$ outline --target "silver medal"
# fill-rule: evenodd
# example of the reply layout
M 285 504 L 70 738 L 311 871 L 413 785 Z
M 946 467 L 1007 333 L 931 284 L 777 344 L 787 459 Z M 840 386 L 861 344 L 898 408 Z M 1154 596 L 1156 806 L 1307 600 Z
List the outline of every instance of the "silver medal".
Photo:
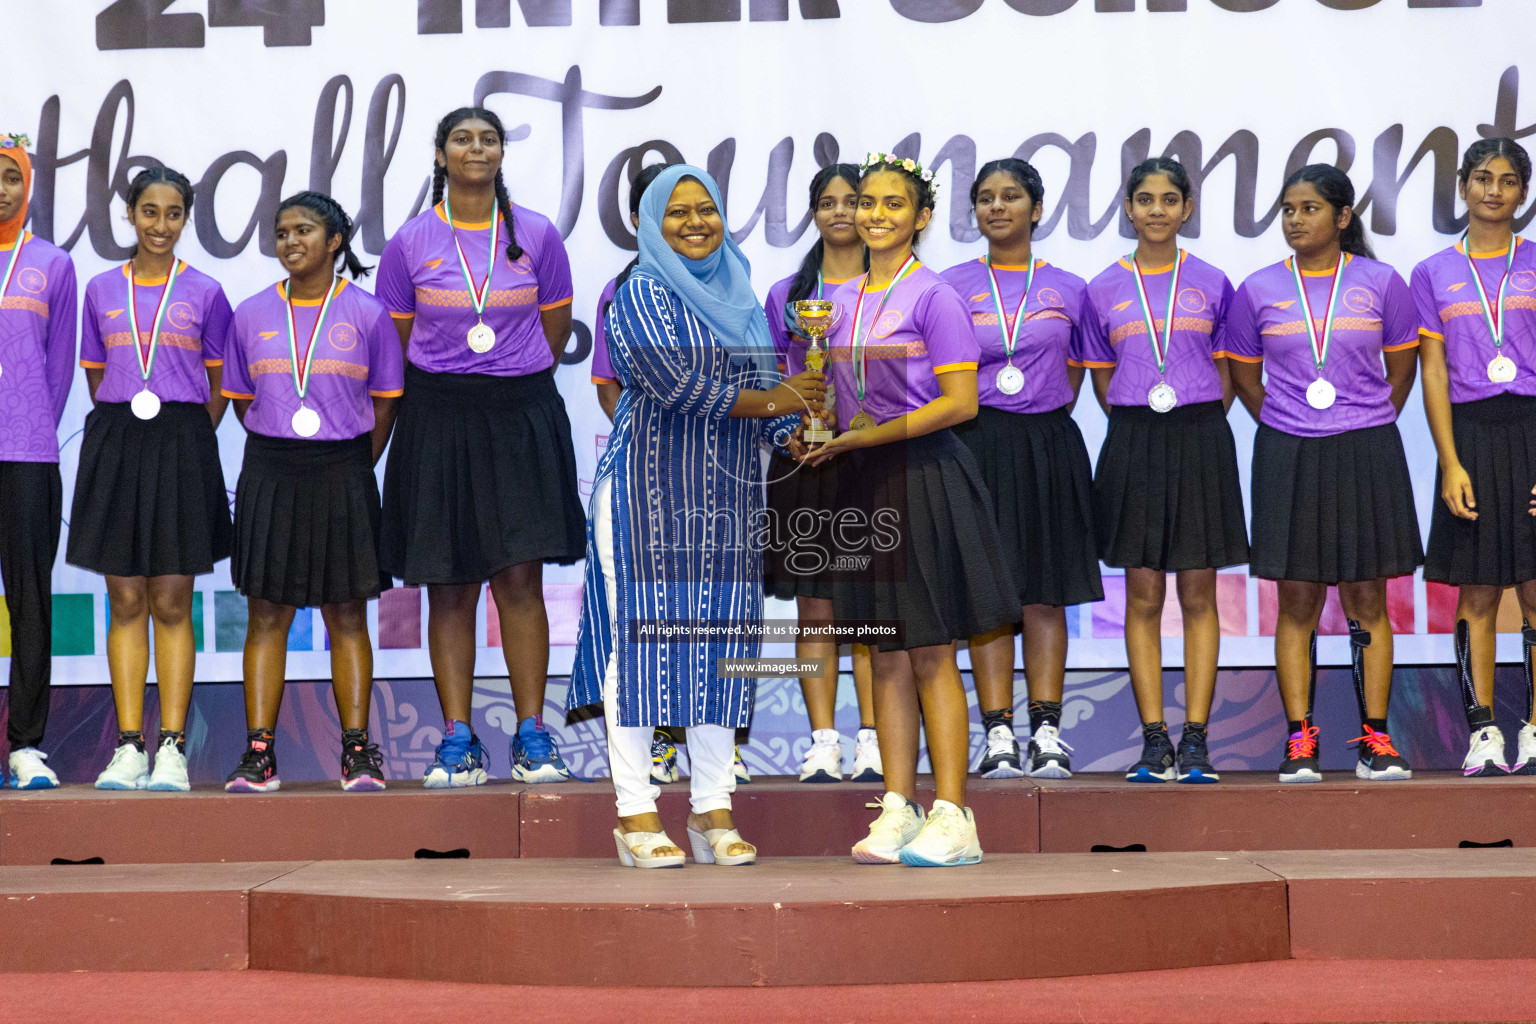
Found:
M 1160 413 L 1166 413 L 1172 410 L 1177 405 L 1177 396 L 1175 390 L 1165 382 L 1160 382 L 1148 392 L 1148 404 L 1153 411 Z
M 292 416 L 291 425 L 296 434 L 305 438 L 314 437 L 319 431 L 321 427 L 321 418 L 317 412 L 303 405 Z
M 147 389 L 135 394 L 130 403 L 131 412 L 141 420 L 151 420 L 157 416 L 161 407 L 161 401 L 157 395 Z
M 468 345 L 472 351 L 481 354 L 488 352 L 493 348 L 496 342 L 496 336 L 494 330 L 481 322 L 470 329 L 467 335 Z
M 1024 385 L 1024 376 L 1021 370 L 1010 363 L 997 372 L 996 385 L 999 391 L 1007 395 L 1013 395 L 1019 393 Z
M 1500 355 L 1489 362 L 1487 369 L 1487 374 L 1490 381 L 1497 383 L 1508 383 L 1513 381 L 1517 374 L 1516 364 L 1506 356 Z
M 1337 397 L 1335 387 L 1327 380 L 1320 378 L 1307 387 L 1306 395 L 1309 405 L 1316 409 L 1321 410 L 1327 409 L 1333 405 Z

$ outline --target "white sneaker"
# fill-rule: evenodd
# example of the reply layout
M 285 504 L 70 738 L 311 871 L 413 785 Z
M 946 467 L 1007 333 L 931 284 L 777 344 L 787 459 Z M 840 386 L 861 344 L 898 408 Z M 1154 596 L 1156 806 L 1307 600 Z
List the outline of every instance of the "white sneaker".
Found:
M 1536 775 L 1536 726 L 1526 722 L 1517 733 L 1517 754 L 1515 760 L 1508 767 L 1509 774 Z
M 1029 745 L 1029 776 L 1036 778 L 1071 779 L 1069 750 L 1070 745 L 1061 740 L 1058 726 L 1044 724 L 1033 733 Z
M 991 779 L 1021 778 L 1025 775 L 1021 762 L 1020 749 L 1011 724 L 999 724 L 990 728 L 986 737 L 987 745 L 977 770 L 982 778 Z
M 187 792 L 191 789 L 187 769 L 187 760 L 174 739 L 168 739 L 161 744 L 155 755 L 153 771 L 149 779 L 147 787 L 150 791 L 167 792 Z
M 146 752 L 139 750 L 133 743 L 125 743 L 117 747 L 109 764 L 99 775 L 94 786 L 99 790 L 137 790 L 146 788 L 149 780 L 149 760 Z
M 850 782 L 883 782 L 883 768 L 876 731 L 872 728 L 861 728 L 857 735 L 854 764 Z
M 748 770 L 745 765 L 740 752 L 739 746 L 733 747 L 733 774 L 737 784 L 750 784 L 752 780 Z
M 1505 752 L 1505 743 L 1501 731 L 1497 726 L 1490 725 L 1482 728 L 1471 735 L 1469 749 L 1462 766 L 1465 777 L 1502 775 L 1506 773 L 1502 762 Z
M 900 862 L 915 867 L 931 867 L 969 865 L 981 862 L 982 853 L 972 813 L 969 808 L 961 808 L 947 801 L 935 800 L 926 822 L 917 836 L 900 851 Z
M 879 803 L 872 803 L 865 806 L 881 809 L 881 814 L 870 826 L 869 835 L 854 846 L 852 852 L 854 862 L 862 864 L 898 864 L 902 849 L 916 837 L 922 828 L 925 820 L 923 810 L 897 793 L 886 792 Z
M 842 750 L 840 734 L 834 729 L 813 730 L 813 744 L 804 756 L 798 780 L 803 783 L 825 783 L 842 781 Z
M 12 788 L 26 790 L 56 788 L 60 785 L 57 776 L 45 763 L 48 755 L 35 748 L 27 747 L 12 751 L 9 757 L 9 782 Z

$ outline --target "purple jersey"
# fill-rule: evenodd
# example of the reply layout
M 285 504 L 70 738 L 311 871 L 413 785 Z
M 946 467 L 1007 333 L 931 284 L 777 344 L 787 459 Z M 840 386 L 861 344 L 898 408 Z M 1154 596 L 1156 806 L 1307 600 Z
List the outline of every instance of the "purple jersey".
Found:
M 1180 406 L 1223 399 L 1222 382 L 1214 361 L 1215 341 L 1233 296 L 1232 285 L 1221 271 L 1184 250 L 1173 327 L 1164 373 L 1160 374 L 1136 286 L 1135 273 L 1129 258 L 1119 260 L 1093 279 L 1086 288 L 1091 310 L 1082 320 L 1083 354 L 1078 364 L 1093 368 L 1114 367 L 1107 397 L 1111 406 L 1146 406 L 1149 392 L 1162 380 L 1174 388 Z M 1165 328 L 1172 264 L 1164 267 L 1142 270 L 1142 278 L 1160 339 Z
M 952 285 L 968 307 L 981 356 L 978 368 L 978 403 L 1013 413 L 1038 413 L 1058 409 L 1071 403 L 1075 395 L 1067 375 L 1069 360 L 1082 361 L 1082 322 L 1086 306 L 1086 284 L 1081 278 L 1037 259 L 1011 363 L 1023 373 L 1023 390 L 1009 396 L 998 388 L 997 375 L 1009 363 L 985 260 L 978 258 L 945 270 L 941 276 Z M 1029 278 L 1029 268 L 998 265 L 992 268 L 998 280 L 1008 330 L 1012 330 L 1025 283 Z
M 397 397 L 403 392 L 403 363 L 399 338 L 383 305 L 371 293 L 344 281 L 331 304 L 321 336 L 317 336 L 304 405 L 321 415 L 321 429 L 313 440 L 347 440 L 371 431 L 375 423 L 371 397 Z M 242 302 L 235 312 L 228 339 L 221 392 L 230 398 L 253 400 L 243 422 L 248 431 L 275 438 L 302 439 L 292 428 L 291 418 L 300 406 L 290 354 L 284 284 L 279 283 Z M 323 299 L 293 302 L 300 361 L 320 312 Z
M 974 370 L 980 357 L 969 315 L 958 294 L 935 272 L 920 264 L 892 288 L 865 291 L 860 331 L 869 338 L 866 346 L 867 386 L 863 402 L 858 401 L 853 354 L 853 325 L 863 277 L 844 283 L 833 292 L 833 299 L 841 308 L 840 319 L 828 337 L 831 374 L 837 397 L 835 405 L 839 429 L 844 430 L 862 408 L 880 424 L 913 411 L 942 395 L 935 375 L 956 370 Z
M 791 275 L 770 286 L 765 303 L 765 312 L 780 371 L 787 377 L 797 375 L 805 370 L 804 357 L 809 344 L 806 339 L 790 332 L 785 317 L 789 290 L 796 275 Z M 840 285 L 846 283 L 847 279 L 837 280 L 822 280 L 823 294 L 811 297 L 830 299 Z
M 57 430 L 73 379 L 76 350 L 77 289 L 74 268 L 68 255 L 53 244 L 23 233 L 22 248 L 12 278 L 0 302 L 0 461 L 58 462 Z M 0 277 L 12 257 L 14 245 L 0 245 Z
M 599 298 L 593 330 L 593 349 L 591 367 L 591 379 L 594 384 L 615 383 L 617 379 L 613 371 L 608 351 L 606 321 L 606 314 L 616 292 L 617 278 L 610 280 L 605 286 Z
M 515 236 L 524 253 L 515 263 L 506 259 L 505 223 L 498 228 L 498 253 L 484 311 L 484 323 L 496 333 L 492 350 L 480 355 L 468 347 L 467 334 L 479 322 L 441 203 L 403 225 L 386 246 L 378 268 L 377 295 L 394 318 L 414 318 L 407 355 L 413 365 L 430 372 L 522 376 L 548 369 L 555 361 L 542 328 L 540 313 L 572 302 L 572 283 L 568 255 L 558 231 L 549 219 L 524 207 L 515 207 Z M 492 225 L 455 222 L 457 236 L 477 287 L 484 285 Z
M 1313 409 L 1305 395 L 1319 374 L 1288 259 L 1259 270 L 1246 279 L 1234 299 L 1220 342 L 1221 354 L 1246 362 L 1264 362 L 1266 370 L 1266 396 L 1261 412 L 1261 423 L 1297 436 L 1318 437 L 1393 423 L 1397 414 L 1389 400 L 1391 388 L 1385 376 L 1382 354 L 1418 346 L 1418 323 L 1407 286 L 1392 267 L 1376 261 L 1346 254 L 1339 286 L 1332 339 L 1322 374 L 1336 389 L 1336 399 L 1328 409 Z M 1321 344 L 1333 272 L 1303 273 L 1303 280 Z
M 206 367 L 222 365 L 232 309 L 219 283 L 183 262 L 164 316 L 148 386 L 162 401 L 204 404 L 210 399 Z M 128 315 L 128 265 L 106 271 L 92 279 L 86 287 L 81 333 L 80 366 L 105 370 L 95 396 L 97 402 L 128 402 L 145 387 L 134 346 Z M 146 350 L 153 335 L 154 319 L 167 279 L 134 278 L 140 350 Z
M 1536 245 L 1518 238 L 1503 302 L 1501 350 L 1497 350 L 1460 241 L 1417 264 L 1411 276 L 1411 291 L 1416 308 L 1420 333 L 1444 341 L 1451 402 L 1460 404 L 1507 393 L 1536 396 Z M 1495 253 L 1473 255 L 1490 307 L 1497 307 L 1499 287 L 1508 265 L 1508 249 Z M 1487 364 L 1500 354 L 1512 360 L 1518 370 L 1513 382 L 1496 383 L 1488 379 Z

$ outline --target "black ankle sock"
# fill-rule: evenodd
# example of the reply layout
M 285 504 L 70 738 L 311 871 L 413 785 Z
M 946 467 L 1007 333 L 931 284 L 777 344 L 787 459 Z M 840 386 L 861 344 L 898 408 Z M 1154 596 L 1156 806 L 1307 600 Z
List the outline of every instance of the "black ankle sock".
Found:
M 1287 724 L 1289 733 L 1294 734 L 1305 730 L 1310 727 L 1312 723 L 1308 718 L 1301 720 L 1288 720 Z
M 1166 737 L 1168 732 L 1167 725 L 1165 721 L 1154 721 L 1156 722 L 1145 723 L 1142 727 L 1143 734 L 1145 739 L 1152 739 L 1156 734 L 1161 733 Z
M 138 730 L 120 730 L 118 740 L 118 747 L 127 744 L 131 744 L 141 753 L 145 752 L 146 747 L 144 737 L 142 731 Z
M 1059 728 L 1062 706 L 1060 701 L 1030 701 L 1028 705 L 1028 714 L 1032 733 L 1045 725 Z
M 1363 725 L 1377 732 L 1383 733 L 1387 732 L 1387 722 L 1386 718 L 1364 718 Z
M 164 745 L 167 740 L 174 740 L 177 748 L 178 752 L 185 753 L 185 736 L 184 731 L 170 730 L 160 729 L 156 745 L 157 750 Z
M 1495 723 L 1490 707 L 1483 705 L 1478 705 L 1468 710 L 1467 716 L 1470 732 L 1476 732 Z
M 274 731 L 269 729 L 249 729 L 247 735 L 248 747 L 253 745 L 258 742 L 264 743 L 269 750 L 275 746 L 275 738 Z
M 1011 707 L 992 711 L 982 711 L 983 732 L 989 732 L 993 728 L 1000 725 L 1006 726 L 1012 731 L 1014 713 Z
M 1200 722 L 1186 721 L 1182 729 L 1181 738 L 1186 737 L 1197 737 L 1202 740 L 1206 739 L 1208 726 L 1206 722 Z
M 352 730 L 343 729 L 341 742 L 343 748 L 357 746 L 366 747 L 369 743 L 367 729 Z

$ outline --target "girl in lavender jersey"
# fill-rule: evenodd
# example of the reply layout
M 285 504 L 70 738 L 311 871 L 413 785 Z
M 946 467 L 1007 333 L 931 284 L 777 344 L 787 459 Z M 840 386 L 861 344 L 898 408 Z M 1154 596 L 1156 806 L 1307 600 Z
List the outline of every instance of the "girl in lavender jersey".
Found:
M 769 464 L 768 505 L 774 536 L 764 553 L 764 588 L 768 596 L 795 601 L 801 624 L 831 623 L 833 579 L 825 560 L 832 551 L 831 522 L 837 510 L 837 462 L 811 467 L 774 454 Z M 793 303 L 807 299 L 830 299 L 836 287 L 862 275 L 867 268 L 866 250 L 854 224 L 859 168 L 851 164 L 831 164 L 817 172 L 810 184 L 810 211 L 819 236 L 806 254 L 797 272 L 771 286 L 764 306 L 781 371 L 791 376 L 804 370 L 809 339 L 800 328 Z M 812 732 L 798 778 L 804 783 L 842 782 L 843 744 L 834 724 L 839 674 L 838 643 L 812 637 L 796 640 L 796 659 L 824 659 L 825 671 L 819 676 L 801 676 L 800 683 Z M 851 659 L 860 720 L 851 781 L 881 782 L 883 774 L 874 722 L 870 652 L 866 645 L 854 644 Z
M 876 722 L 886 784 L 879 817 L 852 851 L 856 863 L 943 866 L 979 863 L 982 853 L 972 812 L 965 805 L 969 744 L 968 706 L 954 642 L 1004 626 L 1018 616 L 1017 590 L 1005 561 L 990 500 L 974 456 L 949 428 L 976 416 L 978 349 L 966 307 L 950 285 L 916 260 L 912 247 L 936 207 L 931 173 L 893 155 L 875 154 L 865 161 L 855 222 L 871 256 L 869 273 L 838 288 L 833 299 L 843 310 L 829 349 L 839 435 L 810 454 L 813 466 L 841 454 L 839 509 L 838 554 L 867 554 L 870 567 L 855 580 L 837 579 L 833 592 L 834 617 L 842 623 L 898 623 L 902 634 L 876 640 L 873 667 Z M 936 798 L 927 817 L 914 799 L 920 728 L 925 732 L 935 778 Z
M 1515 217 L 1527 197 L 1533 166 L 1525 149 L 1510 138 L 1480 139 L 1466 151 L 1459 172 L 1461 196 L 1468 208 L 1469 228 L 1460 241 L 1421 262 L 1411 274 L 1411 288 L 1418 314 L 1425 411 L 1439 456 L 1437 490 L 1442 500 L 1433 507 L 1424 579 L 1459 586 L 1454 650 L 1471 737 L 1463 768 L 1465 775 L 1536 774 L 1536 689 L 1530 653 L 1536 607 L 1536 510 L 1530 509 L 1536 481 L 1536 246 L 1514 234 Z M 1513 587 L 1525 622 L 1526 715 L 1519 728 L 1514 759 L 1506 759 L 1504 738 L 1492 715 L 1497 610 L 1505 587 Z
M 978 770 L 983 778 L 1070 778 L 1070 754 L 1059 733 L 1068 634 L 1064 607 L 1104 599 L 1092 518 L 1092 470 L 1084 440 L 1071 415 L 1084 374 L 1080 362 L 1083 318 L 1090 313 L 1083 279 L 1036 258 L 1030 241 L 1043 211 L 1044 185 L 1037 170 L 1022 160 L 1010 158 L 986 163 L 978 173 L 970 194 L 978 226 L 988 241 L 987 255 L 946 270 L 943 274 L 968 307 L 981 357 L 977 373 L 979 404 L 977 418 L 955 429 L 977 460 L 991 496 L 1006 557 L 1019 591 L 1024 666 L 1029 690 L 1030 747 L 1028 765 L 1023 764 L 1014 731 L 1014 624 L 970 638 L 970 654 L 986 745 Z
M 499 117 L 484 108 L 460 108 L 439 121 L 434 142 L 433 206 L 400 228 L 381 258 L 377 292 L 394 319 L 407 359 L 405 393 L 384 479 L 384 570 L 410 584 L 427 586 L 429 647 L 445 732 L 423 781 L 428 789 L 478 785 L 488 780 L 484 747 L 469 725 L 474 684 L 476 611 L 486 580 L 496 608 L 518 724 L 510 750 L 513 778 L 525 783 L 564 782 L 571 776 L 542 721 L 550 644 L 541 575 L 545 561 L 571 565 L 584 554 L 584 527 L 569 423 L 553 369 L 570 333 L 572 288 L 569 262 L 560 233 L 548 219 L 524 207 L 513 208 L 501 171 L 506 134 Z
M 0 132 L 0 494 L 5 496 L 4 514 L 0 514 L 0 570 L 12 635 L 8 699 L 9 783 L 19 789 L 55 788 L 60 782 L 40 749 L 48 716 L 51 682 L 52 571 L 60 538 L 62 495 L 57 430 L 70 389 L 75 359 L 77 301 L 75 271 L 65 251 L 25 231 L 32 170 L 26 135 Z
M 250 604 L 244 663 L 248 742 L 244 756 L 225 784 L 228 792 L 264 792 L 279 789 L 273 736 L 284 688 L 288 633 L 298 607 L 319 607 L 329 637 L 334 693 L 342 728 L 341 772 L 344 791 L 384 789 L 381 753 L 367 735 L 374 660 L 367 625 L 367 602 L 392 584 L 379 565 L 380 501 L 374 467 L 388 442 L 402 385 L 402 356 L 388 313 L 372 295 L 338 277 L 338 263 L 356 279 L 368 272 L 349 246 L 353 224 L 339 204 L 323 193 L 305 192 L 285 200 L 278 208 L 275 231 L 277 255 L 290 277 L 244 301 L 236 311 L 226 356 L 223 386 L 248 434 L 237 492 L 232 580 Z
M 1408 288 L 1393 268 L 1375 260 L 1354 209 L 1354 189 L 1345 173 L 1330 165 L 1313 164 L 1287 178 L 1281 200 L 1281 223 L 1294 256 L 1254 273 L 1241 285 L 1227 320 L 1220 349 L 1233 360 L 1232 375 L 1238 394 L 1258 423 L 1252 471 L 1253 574 L 1277 581 L 1276 674 L 1291 733 L 1279 775 L 1281 782 L 1318 782 L 1318 729 L 1312 724 L 1311 699 L 1316 631 L 1329 586 L 1336 586 L 1350 625 L 1356 689 L 1362 723 L 1357 774 L 1360 779 L 1407 779 L 1412 774 L 1386 732 L 1394 647 L 1386 600 L 1386 578 L 1414 573 L 1423 556 L 1406 457 L 1395 422 L 1415 379 L 1418 326 Z
M 1235 445 L 1227 417 L 1232 398 L 1226 362 L 1214 345 L 1233 293 L 1226 275 L 1178 246 L 1178 232 L 1195 209 L 1188 175 L 1180 162 L 1161 156 L 1138 165 L 1126 184 L 1125 211 L 1137 234 L 1137 248 L 1088 283 L 1091 314 L 1084 319 L 1082 364 L 1092 369 L 1096 397 L 1110 418 L 1094 479 L 1094 512 L 1102 562 L 1125 570 L 1125 637 L 1131 681 L 1143 727 L 1143 754 L 1125 775 L 1133 783 L 1211 783 L 1219 780 L 1208 755 L 1207 724 L 1215 686 L 1220 640 L 1216 570 L 1249 560 Z M 1184 626 L 1185 722 L 1176 752 L 1164 720 L 1161 626 L 1168 573 L 1175 573 Z
M 81 358 L 94 406 L 86 420 L 70 520 L 67 562 L 105 575 L 110 614 L 107 648 L 119 728 L 117 751 L 94 783 L 98 790 L 189 791 L 184 730 L 194 679 L 193 581 L 231 553 L 232 536 L 229 506 L 215 432 L 228 404 L 219 388 L 231 308 L 219 283 L 177 259 L 174 251 L 194 204 L 191 181 L 172 169 L 157 167 L 140 172 L 129 186 L 125 204 L 138 241 L 130 260 L 95 277 L 85 290 Z M 150 657 L 149 623 L 153 619 L 160 726 L 152 775 L 143 732 L 144 693 Z

